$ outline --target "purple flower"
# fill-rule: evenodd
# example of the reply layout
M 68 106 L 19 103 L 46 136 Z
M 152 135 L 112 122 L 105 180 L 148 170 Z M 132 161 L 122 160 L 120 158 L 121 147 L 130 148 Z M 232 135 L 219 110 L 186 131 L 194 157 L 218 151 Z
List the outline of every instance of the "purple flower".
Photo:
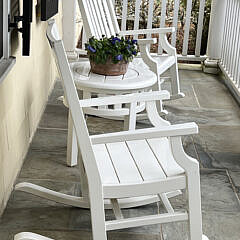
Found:
M 138 41 L 136 40 L 132 40 L 132 41 L 133 44 L 137 44 Z
M 93 53 L 97 52 L 96 51 L 96 49 L 89 45 L 88 44 L 87 49 Z
M 114 58 L 117 58 L 115 59 L 119 61 L 123 60 L 123 55 L 121 54 L 119 55 L 118 55 Z
M 114 37 L 112 40 L 112 44 L 114 44 L 115 46 L 116 42 L 120 42 L 121 41 L 118 37 Z
M 132 51 L 132 53 L 133 55 L 137 55 L 137 52 L 136 51 Z

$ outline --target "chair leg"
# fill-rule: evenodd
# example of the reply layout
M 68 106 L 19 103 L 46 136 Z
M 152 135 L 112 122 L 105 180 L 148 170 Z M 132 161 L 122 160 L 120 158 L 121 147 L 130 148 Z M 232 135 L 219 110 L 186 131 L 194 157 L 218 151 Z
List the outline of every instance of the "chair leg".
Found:
M 70 112 L 69 110 L 68 119 L 68 130 L 67 147 L 67 165 L 71 167 L 75 166 L 77 165 L 78 153 L 78 147 L 76 135 L 75 130 L 73 126 L 73 122 L 72 117 Z
M 175 99 L 184 97 L 185 95 L 185 94 L 180 92 L 180 84 L 179 79 L 178 68 L 177 64 L 175 64 L 170 68 L 171 78 L 171 99 Z
M 189 218 L 189 240 L 200 240 L 204 239 L 202 233 L 202 224 L 201 203 L 200 182 L 200 177 L 198 171 L 195 172 L 195 175 L 194 170 L 191 175 L 192 176 L 188 176 L 188 198 Z
M 95 194 L 91 194 L 90 192 L 90 200 L 91 218 L 92 228 L 93 240 L 107 240 L 107 236 L 105 222 L 104 199 L 100 196 L 103 194 L 98 194 L 96 189 Z
M 128 104 L 127 103 L 129 110 L 129 115 L 125 116 L 124 117 L 124 131 L 131 130 L 135 130 L 136 128 L 136 110 L 137 104 L 135 101 L 134 103 Z
M 164 115 L 168 114 L 167 110 L 165 110 L 163 109 L 163 105 L 162 101 L 156 101 L 156 104 L 158 112 L 160 115 Z M 160 76 L 161 75 L 157 74 L 158 75 L 158 79 L 157 82 L 153 87 L 153 91 L 159 91 L 163 90 L 161 88 L 161 81 Z

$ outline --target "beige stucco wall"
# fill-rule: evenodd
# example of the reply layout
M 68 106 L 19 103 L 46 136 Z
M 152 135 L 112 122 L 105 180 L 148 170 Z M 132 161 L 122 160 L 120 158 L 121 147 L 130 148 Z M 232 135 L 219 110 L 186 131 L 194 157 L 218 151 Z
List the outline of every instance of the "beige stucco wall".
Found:
M 12 39 L 12 55 L 16 57 L 16 64 L 6 78 L 0 85 L 0 215 L 3 210 L 9 197 L 15 180 L 20 170 L 31 140 L 37 127 L 39 121 L 42 114 L 49 94 L 57 77 L 57 72 L 46 37 L 46 33 L 47 22 L 41 22 L 38 15 L 37 0 L 33 0 L 33 17 L 31 37 L 31 57 L 21 57 L 22 48 L 21 43 L 21 34 Z M 60 2 L 59 13 L 55 18 L 61 30 L 61 0 Z M 20 6 L 22 6 L 22 0 L 20 0 Z

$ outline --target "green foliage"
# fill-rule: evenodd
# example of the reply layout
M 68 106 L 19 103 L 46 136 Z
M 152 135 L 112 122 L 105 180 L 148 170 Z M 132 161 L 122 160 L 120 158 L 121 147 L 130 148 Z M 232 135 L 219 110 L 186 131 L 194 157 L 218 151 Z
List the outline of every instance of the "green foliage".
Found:
M 132 61 L 133 57 L 137 55 L 138 51 L 137 40 L 120 38 L 118 36 L 109 38 L 108 38 L 104 36 L 99 40 L 93 37 L 89 39 L 89 43 L 85 44 L 85 49 L 86 49 L 89 56 L 90 60 L 94 61 L 97 64 L 106 64 L 107 60 L 111 59 L 114 64 L 115 64 L 121 61 L 129 62 Z

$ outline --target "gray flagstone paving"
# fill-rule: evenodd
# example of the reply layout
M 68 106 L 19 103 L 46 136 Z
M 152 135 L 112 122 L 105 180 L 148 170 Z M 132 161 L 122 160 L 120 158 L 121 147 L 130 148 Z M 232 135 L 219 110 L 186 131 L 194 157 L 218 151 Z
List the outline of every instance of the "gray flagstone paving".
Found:
M 187 153 L 200 162 L 201 170 L 202 205 L 203 219 L 203 230 L 210 240 L 240 240 L 240 205 L 239 201 L 240 193 L 240 116 L 239 107 L 221 81 L 222 76 L 216 76 L 197 71 L 181 70 L 180 75 L 182 88 L 186 95 L 186 98 L 164 103 L 169 113 L 166 118 L 173 123 L 180 123 L 194 121 L 199 125 L 199 134 L 183 138 L 184 147 Z M 67 118 L 68 114 L 67 110 L 57 98 L 63 93 L 60 81 L 55 83 L 55 87 L 49 99 L 47 106 L 25 160 L 17 182 L 28 181 L 68 194 L 80 195 L 79 172 L 77 167 L 72 168 L 66 167 Z M 13 235 L 20 231 L 31 231 L 60 240 L 84 240 L 91 239 L 91 226 L 89 210 L 71 207 L 44 200 L 32 195 L 20 192 L 13 192 L 6 209 L 0 221 L 0 240 L 8 240 L 13 239 Z M 135 240 L 178 240 L 187 238 L 187 223 L 176 223 L 113 231 L 108 233 L 109 240 L 120 240 L 124 239 Z M 93 117 L 88 117 L 88 125 L 90 134 L 97 134 L 122 130 L 123 122 Z M 161 204 L 151 204 L 146 206 L 131 209 L 122 211 L 125 216 L 132 217 L 143 214 L 151 214 L 164 211 Z M 187 205 L 182 195 L 170 200 L 177 210 Z M 137 128 L 150 127 L 148 121 L 143 121 L 137 124 Z M 106 211 L 106 217 L 110 220 L 113 216 L 111 211 Z M 169 82 L 164 85 L 169 89 Z

